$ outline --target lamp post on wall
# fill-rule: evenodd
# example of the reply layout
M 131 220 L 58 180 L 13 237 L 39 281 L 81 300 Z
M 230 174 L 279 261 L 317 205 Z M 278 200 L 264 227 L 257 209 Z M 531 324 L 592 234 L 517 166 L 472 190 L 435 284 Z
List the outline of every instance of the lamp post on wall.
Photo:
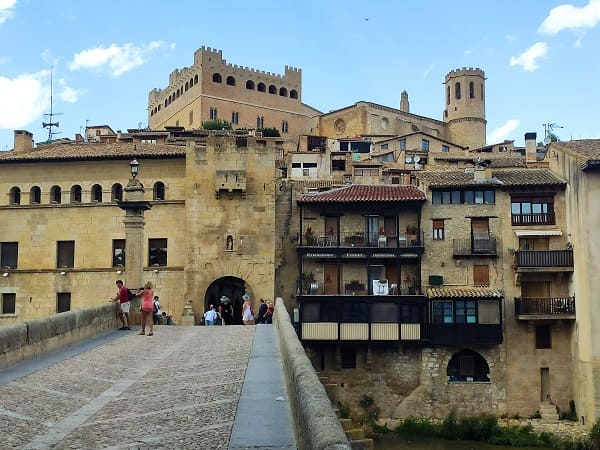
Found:
M 124 189 L 124 200 L 117 201 L 118 206 L 125 211 L 125 217 L 123 221 L 125 226 L 125 261 L 126 285 L 136 289 L 143 285 L 143 254 L 144 228 L 145 224 L 144 217 L 144 211 L 151 209 L 151 203 L 144 200 L 144 188 L 141 182 L 137 178 L 140 164 L 135 158 L 129 163 L 130 169 L 130 178 L 127 185 Z

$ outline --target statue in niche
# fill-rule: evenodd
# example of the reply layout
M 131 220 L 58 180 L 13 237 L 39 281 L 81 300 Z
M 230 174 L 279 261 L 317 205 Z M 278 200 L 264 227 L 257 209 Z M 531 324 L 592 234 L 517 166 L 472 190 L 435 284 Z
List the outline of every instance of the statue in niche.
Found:
M 231 234 L 228 234 L 226 238 L 226 251 L 233 251 L 233 238 Z

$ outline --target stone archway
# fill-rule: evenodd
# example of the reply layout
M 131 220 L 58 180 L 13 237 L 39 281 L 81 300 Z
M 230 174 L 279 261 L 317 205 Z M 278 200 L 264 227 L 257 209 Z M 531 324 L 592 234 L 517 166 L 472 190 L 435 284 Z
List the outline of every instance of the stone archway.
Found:
M 241 325 L 242 303 L 242 297 L 245 293 L 252 297 L 252 291 L 248 284 L 241 278 L 230 276 L 226 276 L 214 280 L 209 286 L 206 291 L 204 299 L 204 312 L 208 309 L 211 304 L 217 306 L 219 305 L 221 297 L 225 296 L 229 298 L 232 306 L 233 319 L 229 321 L 228 325 Z

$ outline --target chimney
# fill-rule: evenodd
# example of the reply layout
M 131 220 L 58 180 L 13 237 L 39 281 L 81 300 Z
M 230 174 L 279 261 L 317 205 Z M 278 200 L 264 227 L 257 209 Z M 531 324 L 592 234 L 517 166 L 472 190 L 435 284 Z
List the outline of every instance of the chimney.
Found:
M 477 181 L 481 181 L 490 180 L 492 177 L 492 169 L 489 167 L 475 167 L 474 172 L 474 180 Z
M 531 163 L 535 163 L 537 160 L 536 152 L 537 148 L 536 137 L 536 132 L 529 132 L 525 134 L 525 139 L 526 161 L 527 164 Z
M 13 151 L 16 153 L 24 153 L 33 151 L 33 147 L 34 143 L 33 138 L 33 134 L 25 130 L 14 130 L 14 146 Z

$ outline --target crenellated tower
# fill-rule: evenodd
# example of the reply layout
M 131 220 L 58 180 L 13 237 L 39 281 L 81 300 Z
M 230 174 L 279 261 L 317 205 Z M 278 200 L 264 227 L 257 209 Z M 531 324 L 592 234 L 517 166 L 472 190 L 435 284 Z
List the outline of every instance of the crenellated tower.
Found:
M 449 140 L 473 149 L 482 147 L 486 145 L 485 93 L 485 76 L 484 71 L 478 68 L 462 68 L 450 72 L 446 75 L 444 84 L 445 92 L 445 102 L 446 106 L 443 119 L 448 125 Z

